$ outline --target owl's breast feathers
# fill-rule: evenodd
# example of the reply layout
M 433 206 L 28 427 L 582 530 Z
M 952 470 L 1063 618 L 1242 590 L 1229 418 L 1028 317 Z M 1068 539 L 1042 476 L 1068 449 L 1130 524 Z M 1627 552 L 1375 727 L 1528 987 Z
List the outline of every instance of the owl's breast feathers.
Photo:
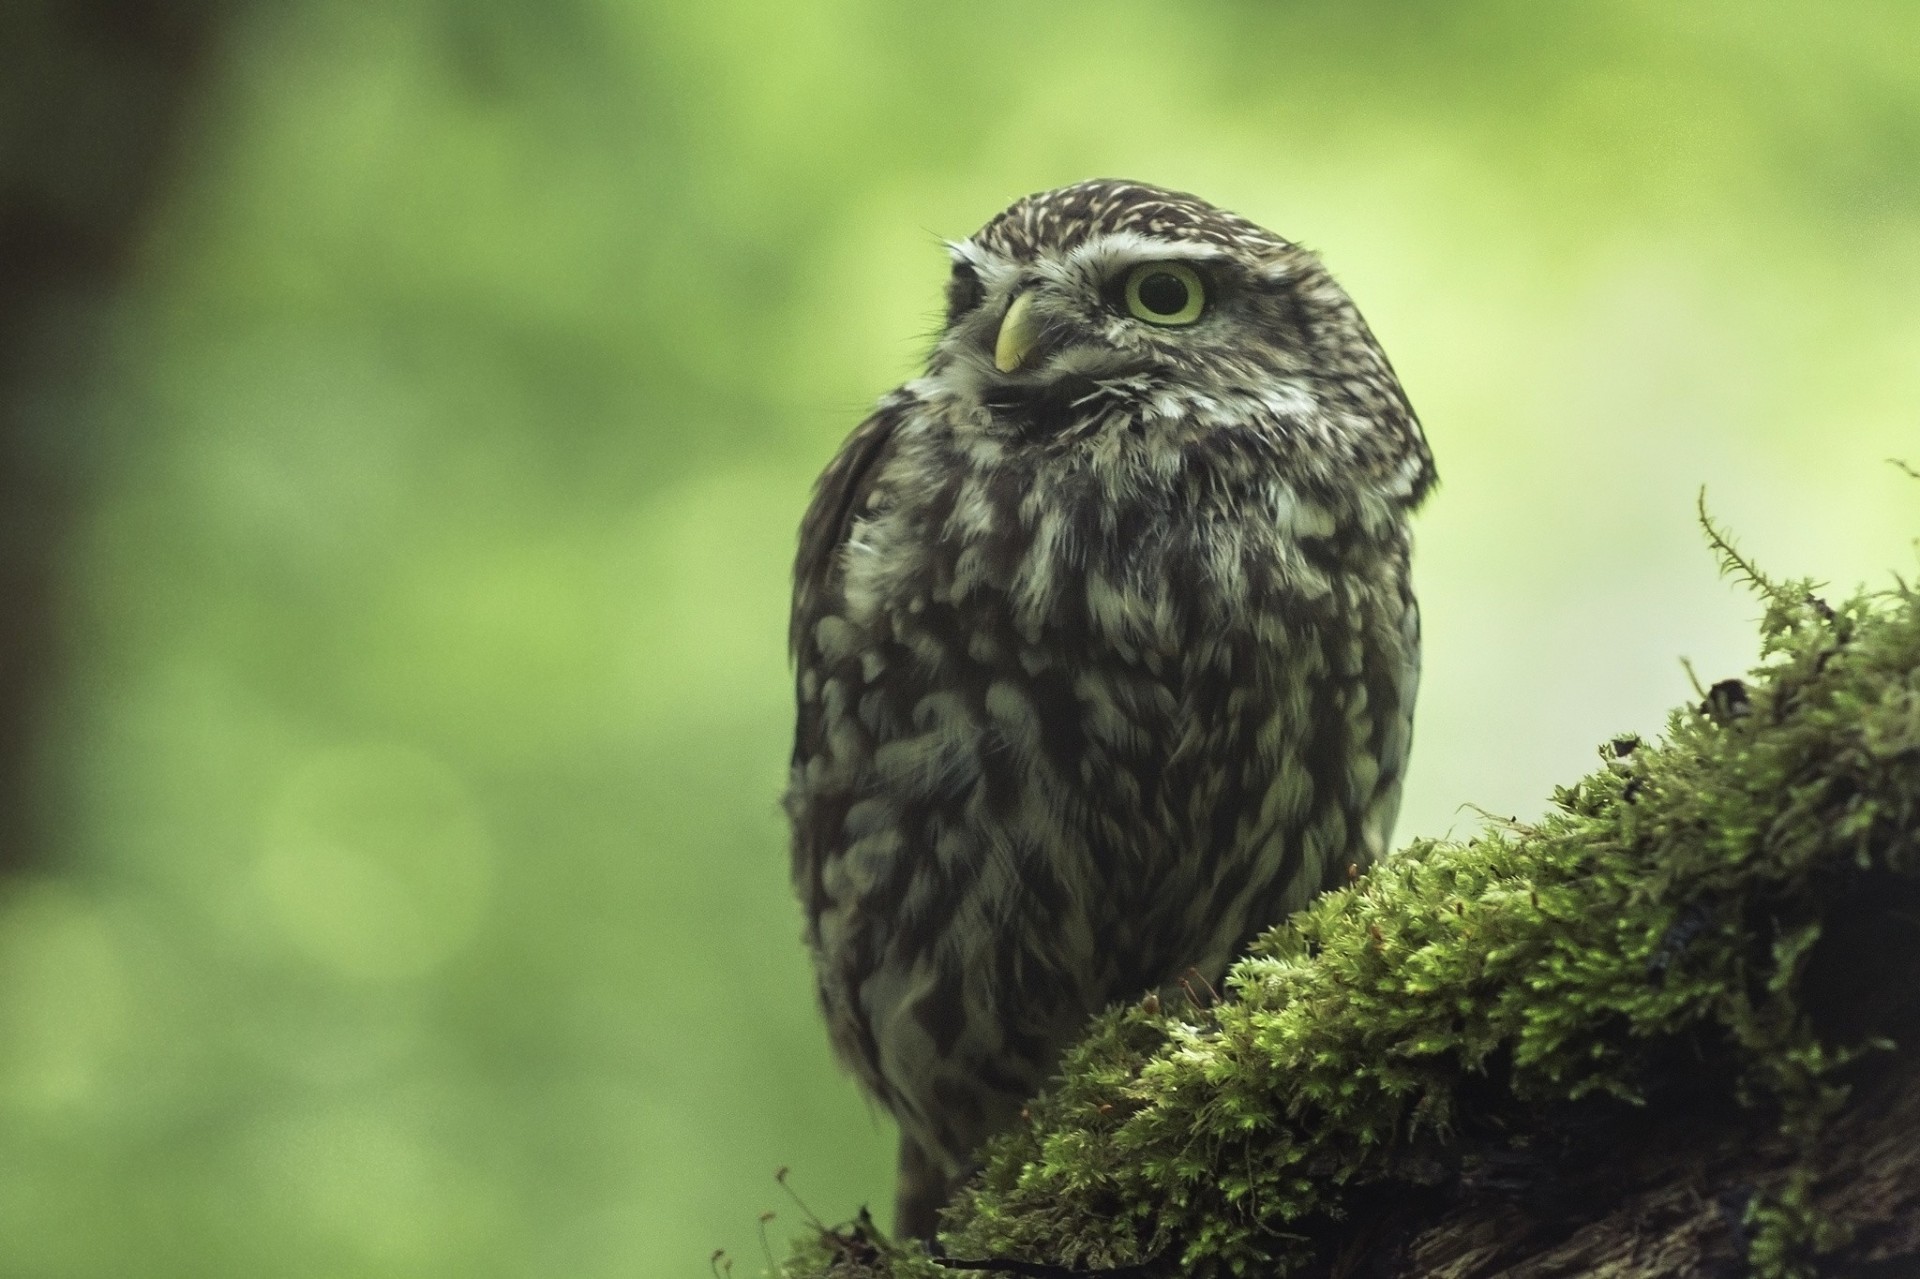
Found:
M 1401 512 L 1339 510 L 1281 482 L 1257 447 L 1224 433 L 1169 455 L 1125 431 L 1040 458 L 954 426 L 937 406 L 900 391 L 854 433 L 822 478 L 803 526 L 791 630 L 800 708 L 790 791 L 794 866 L 836 1043 L 867 1084 L 897 1109 L 902 1017 L 934 1058 L 951 1058 L 971 1021 L 1033 1042 L 1010 1056 L 1046 1063 L 1062 1031 L 1108 1000 L 1176 980 L 1190 964 L 1211 978 L 1251 936 L 1373 856 L 1391 825 L 1410 734 L 1419 638 Z M 967 964 L 926 965 L 931 987 L 862 988 L 874 972 L 914 973 L 913 955 L 970 948 L 995 969 L 967 988 Z M 969 1002 L 996 1004 L 1005 1017 L 968 1016 Z

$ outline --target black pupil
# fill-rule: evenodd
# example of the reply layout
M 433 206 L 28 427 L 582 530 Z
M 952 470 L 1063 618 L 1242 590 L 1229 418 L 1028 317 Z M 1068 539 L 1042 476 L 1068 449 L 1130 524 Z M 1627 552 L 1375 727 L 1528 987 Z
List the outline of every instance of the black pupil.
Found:
M 1149 311 L 1159 315 L 1171 315 L 1179 313 L 1188 305 L 1189 295 L 1188 285 L 1178 277 L 1166 272 L 1156 272 L 1141 279 L 1136 296 Z

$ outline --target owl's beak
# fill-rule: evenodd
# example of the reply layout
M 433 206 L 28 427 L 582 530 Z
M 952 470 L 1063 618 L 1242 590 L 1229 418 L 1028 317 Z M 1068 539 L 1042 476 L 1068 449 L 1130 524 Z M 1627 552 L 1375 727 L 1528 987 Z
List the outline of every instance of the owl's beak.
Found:
M 1027 291 L 1018 295 L 1008 309 L 999 328 L 995 351 L 995 366 L 1001 373 L 1010 373 L 1022 367 L 1040 336 L 1040 327 L 1033 315 L 1033 292 Z

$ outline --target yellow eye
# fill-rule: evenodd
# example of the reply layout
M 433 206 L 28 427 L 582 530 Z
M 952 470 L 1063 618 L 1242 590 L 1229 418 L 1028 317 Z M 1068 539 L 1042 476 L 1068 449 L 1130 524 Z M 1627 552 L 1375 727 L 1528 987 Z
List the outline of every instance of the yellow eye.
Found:
M 1205 306 L 1205 289 L 1199 274 L 1184 264 L 1175 261 L 1138 264 L 1127 273 L 1124 295 L 1128 311 L 1135 317 L 1153 324 L 1165 326 L 1180 326 L 1194 323 L 1201 315 Z

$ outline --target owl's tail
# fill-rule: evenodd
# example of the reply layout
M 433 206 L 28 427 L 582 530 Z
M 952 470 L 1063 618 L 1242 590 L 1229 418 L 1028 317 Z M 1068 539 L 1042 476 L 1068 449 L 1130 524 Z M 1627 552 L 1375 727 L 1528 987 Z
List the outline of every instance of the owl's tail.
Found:
M 951 1196 L 953 1186 L 941 1163 L 912 1138 L 902 1134 L 897 1175 L 895 1227 L 896 1236 L 903 1239 L 916 1239 L 931 1245 L 938 1225 L 939 1213 Z

